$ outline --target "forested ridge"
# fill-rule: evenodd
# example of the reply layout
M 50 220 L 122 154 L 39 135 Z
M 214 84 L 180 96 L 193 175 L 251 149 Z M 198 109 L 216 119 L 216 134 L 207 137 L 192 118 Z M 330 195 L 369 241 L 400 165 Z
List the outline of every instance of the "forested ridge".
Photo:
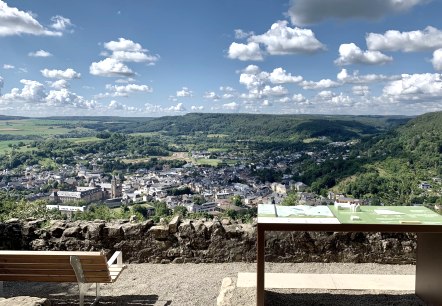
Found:
M 50 117 L 46 119 L 55 120 L 72 120 L 82 123 L 76 123 L 83 127 L 99 131 L 106 131 L 126 133 L 139 133 L 154 132 L 172 136 L 203 134 L 220 134 L 236 138 L 263 138 L 285 140 L 295 140 L 310 137 L 328 137 L 333 140 L 347 140 L 351 138 L 377 134 L 408 121 L 410 117 L 398 116 L 354 116 L 320 115 L 279 115 L 257 114 L 230 114 L 190 113 L 182 116 L 167 116 L 156 118 L 95 117 Z
M 342 178 L 336 189 L 363 198 L 373 198 L 377 201 L 391 204 L 404 205 L 430 203 L 435 202 L 440 196 L 439 192 L 423 191 L 418 185 L 424 181 L 434 184 L 433 179 L 441 178 L 442 172 L 442 112 L 423 114 L 415 118 L 404 125 L 392 130 L 387 133 L 362 142 L 352 153 L 354 157 L 359 156 L 360 163 L 353 172 Z M 353 166 L 358 159 L 354 158 L 346 162 L 348 167 Z

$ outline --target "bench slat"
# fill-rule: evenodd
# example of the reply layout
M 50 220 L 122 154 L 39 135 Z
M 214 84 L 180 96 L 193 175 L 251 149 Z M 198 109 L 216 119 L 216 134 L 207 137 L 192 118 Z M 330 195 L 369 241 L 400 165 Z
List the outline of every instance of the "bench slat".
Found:
M 79 252 L 57 251 L 0 251 L 0 281 L 22 281 L 45 282 L 77 282 L 76 276 L 70 262 L 70 256 L 74 255 L 79 257 L 86 283 L 109 283 L 115 281 L 125 266 L 111 265 L 109 268 L 104 253 L 98 252 Z
M 63 275 L 35 275 L 27 274 L 29 275 L 4 274 L 0 274 L 0 280 L 3 281 L 21 281 L 42 282 L 77 282 L 76 278 L 75 276 Z
M 37 269 L 41 268 L 46 269 L 72 269 L 71 265 L 70 264 L 62 263 L 0 263 L 0 269 Z M 82 267 L 84 271 L 91 271 L 103 269 L 107 269 L 107 265 L 105 264 L 83 264 Z
M 75 275 L 51 274 L 41 274 L 43 275 L 35 274 L 0 274 L 0 281 L 20 281 L 43 282 L 78 282 Z M 112 282 L 112 277 L 107 274 L 97 274 L 99 275 L 86 276 L 86 283 L 108 283 Z
M 63 263 L 70 264 L 70 256 L 32 256 L 27 257 L 27 256 L 23 257 L 19 256 L 10 256 L 6 257 L 4 256 L 0 256 L 0 263 Z M 79 261 L 83 264 L 107 264 L 104 256 L 91 256 L 87 257 L 85 256 L 81 256 Z
M 0 250 L 0 256 L 9 255 L 30 256 L 42 255 L 42 256 L 46 255 L 59 256 L 83 256 L 81 255 L 90 256 L 102 256 L 105 254 L 99 251 L 37 251 L 5 250 Z
M 43 275 L 58 275 L 56 274 L 75 276 L 74 270 L 70 269 L 0 269 L 0 277 L 1 279 L 1 275 L 5 274 L 12 275 L 26 275 L 30 274 Z
M 55 275 L 59 274 L 66 275 L 74 275 L 75 277 L 75 272 L 71 269 L 0 269 L 0 279 L 2 274 L 7 274 L 14 275 L 12 274 L 21 275 L 31 274 L 42 275 L 50 275 L 55 274 Z M 106 269 L 101 269 L 99 270 L 88 271 L 84 271 L 83 270 L 85 277 L 97 275 L 102 276 L 108 276 L 110 272 Z

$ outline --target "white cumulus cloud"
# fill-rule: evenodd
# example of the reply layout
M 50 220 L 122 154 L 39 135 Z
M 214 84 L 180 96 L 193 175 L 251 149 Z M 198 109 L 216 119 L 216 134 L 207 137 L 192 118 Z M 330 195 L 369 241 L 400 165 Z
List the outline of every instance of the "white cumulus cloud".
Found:
M 287 73 L 283 68 L 279 67 L 280 68 L 276 68 L 270 73 L 269 78 L 270 82 L 274 84 L 295 83 L 297 83 L 303 80 L 303 76 L 292 76 L 291 73 Z
M 341 85 L 341 84 L 335 81 L 328 79 L 321 79 L 321 80 L 317 82 L 313 81 L 303 81 L 298 84 L 304 89 L 309 90 L 307 89 L 313 90 L 324 89 L 337 87 Z
M 273 105 L 272 102 L 266 99 L 266 100 L 263 101 L 261 105 L 265 107 L 268 107 Z
M 335 96 L 331 98 L 330 103 L 340 107 L 349 107 L 353 105 L 354 104 L 352 100 L 348 95 L 344 95 L 343 93 L 338 94 L 340 95 L 335 95 Z
M 7 2 L 0 0 L 0 36 L 9 36 L 26 34 L 33 35 L 58 36 L 62 36 L 62 32 L 49 30 L 44 27 L 33 17 L 32 13 L 22 11 L 17 8 L 8 6 Z
M 96 101 L 92 100 L 88 100 L 83 97 L 78 95 L 75 93 L 71 92 L 66 88 L 62 88 L 57 90 L 51 90 L 47 96 L 45 97 L 45 101 L 48 106 L 54 106 L 58 107 L 69 106 L 77 108 L 94 109 L 97 105 Z
M 262 61 L 265 55 L 286 55 L 291 54 L 314 53 L 320 51 L 325 50 L 325 46 L 320 41 L 316 39 L 315 35 L 312 30 L 295 27 L 291 28 L 286 20 L 281 20 L 274 23 L 268 31 L 260 35 L 250 34 L 246 44 L 233 42 L 230 46 L 228 52 L 228 57 L 232 59 L 237 59 L 245 61 L 249 60 Z
M 280 85 L 279 85 L 272 87 L 268 85 L 266 85 L 262 90 L 262 95 L 269 96 L 279 96 L 286 95 L 288 92 L 288 90 L 284 87 Z
M 259 44 L 255 42 L 250 42 L 246 44 L 233 42 L 230 46 L 228 52 L 228 57 L 232 59 L 238 59 L 242 61 L 261 61 L 264 59 L 262 50 L 260 48 Z
M 49 57 L 53 55 L 51 53 L 44 50 L 39 50 L 34 52 L 30 52 L 29 51 L 28 56 L 33 57 Z
M 370 90 L 368 86 L 366 85 L 356 85 L 352 87 L 352 90 L 353 94 L 360 96 L 365 96 L 369 94 L 370 92 Z
M 111 41 L 104 43 L 104 46 L 107 50 L 112 51 L 111 58 L 115 59 L 122 62 L 146 62 L 152 64 L 159 60 L 159 56 L 155 55 L 149 54 L 148 50 L 143 48 L 142 45 L 131 40 L 123 38 L 119 38 L 118 41 Z
M 417 101 L 431 97 L 442 97 L 442 81 L 441 74 L 437 73 L 432 74 L 430 73 L 425 73 L 421 74 L 403 74 L 400 80 L 396 80 L 389 83 L 384 87 L 383 91 L 385 95 L 393 97 L 394 99 L 405 100 L 413 100 Z
M 203 97 L 203 98 L 208 99 L 210 99 L 216 101 L 220 99 L 219 94 L 218 96 L 215 92 L 211 91 L 213 92 L 206 92 Z
M 380 64 L 384 64 L 393 60 L 393 58 L 384 54 L 379 51 L 371 51 L 373 50 L 362 51 L 358 46 L 353 43 L 347 44 L 341 44 L 339 48 L 339 53 L 340 57 L 334 61 L 338 65 L 365 64 L 373 65 Z
M 191 110 L 194 111 L 200 111 L 204 110 L 204 106 L 191 106 Z
M 118 41 L 112 41 L 104 43 L 104 47 L 109 50 L 112 51 L 130 51 L 134 52 L 141 51 L 145 51 L 141 45 L 130 40 L 123 38 L 119 38 Z
M 393 80 L 400 78 L 400 76 L 394 76 L 396 75 L 388 76 L 380 74 L 375 74 L 359 75 L 358 71 L 355 71 L 351 74 L 348 73 L 347 69 L 342 69 L 337 75 L 337 79 L 342 82 L 344 83 L 357 84 L 367 84 L 376 82 L 380 82 L 384 81 Z
M 288 26 L 288 22 L 283 20 L 284 21 L 279 21 L 273 24 L 267 32 L 261 35 L 250 36 L 249 41 L 263 44 L 267 52 L 272 55 L 280 55 L 304 53 L 313 53 L 319 51 L 324 50 L 325 46 L 321 42 L 317 40 L 312 30 L 299 28 L 298 27 L 292 28 Z
M 186 111 L 186 109 L 184 105 L 182 104 L 184 103 L 178 103 L 177 105 L 169 107 L 167 110 L 170 111 L 179 112 Z
M 92 75 L 108 77 L 124 77 L 133 76 L 134 72 L 127 66 L 121 62 L 115 59 L 111 58 L 107 58 L 98 62 L 93 62 L 90 66 L 89 70 Z
M 45 100 L 46 94 L 44 85 L 37 81 L 31 80 L 23 79 L 19 82 L 24 85 L 21 90 L 17 88 L 13 88 L 9 93 L 4 94 L 1 98 L 2 101 L 7 102 L 9 101 L 12 102 L 16 101 L 21 102 L 36 103 L 40 103 Z
M 106 89 L 114 93 L 111 95 L 115 97 L 118 96 L 127 96 L 131 93 L 136 92 L 144 92 L 149 93 L 153 91 L 153 90 L 150 86 L 146 85 L 131 84 L 126 84 L 128 85 L 108 85 L 107 84 Z
M 131 112 L 142 112 L 142 109 L 132 106 L 130 106 L 120 103 L 115 100 L 112 100 L 107 107 L 108 109 L 113 110 L 121 110 Z
M 59 79 L 59 80 L 52 82 L 50 82 L 50 86 L 53 88 L 57 89 L 68 88 L 69 86 L 68 81 L 64 79 Z
M 157 61 L 158 61 L 159 57 L 154 55 L 150 55 L 143 52 L 136 51 L 132 52 L 126 51 L 114 51 L 111 57 L 119 61 L 126 62 L 144 62 L 153 63 Z
M 194 94 L 193 93 L 190 89 L 186 87 L 182 87 L 182 89 L 176 92 L 176 97 L 190 97 Z
M 42 75 L 47 78 L 69 79 L 77 79 L 81 77 L 81 74 L 76 72 L 73 68 L 69 68 L 65 70 L 53 70 L 45 69 L 41 70 Z
M 254 35 L 254 32 L 246 32 L 241 29 L 236 29 L 234 30 L 235 36 L 235 38 L 238 39 L 243 39 L 248 37 Z
M 331 18 L 336 19 L 366 19 L 370 20 L 377 19 L 390 14 L 403 12 L 408 10 L 419 4 L 423 4 L 429 2 L 426 0 L 372 0 L 368 1 L 364 0 L 298 0 L 293 1 L 288 13 L 293 24 L 302 25 L 317 23 Z
M 3 67 L 3 69 L 7 70 L 12 69 L 16 68 L 15 67 L 14 65 L 6 64 L 4 64 Z
M 306 98 L 301 94 L 294 94 L 292 98 L 293 102 L 297 103 L 301 103 L 306 101 Z
M 155 55 L 149 54 L 148 50 L 143 48 L 140 44 L 128 39 L 120 38 L 116 41 L 111 41 L 104 43 L 104 47 L 108 50 L 100 54 L 107 57 L 105 59 L 98 62 L 93 62 L 90 66 L 89 70 L 92 75 L 108 77 L 130 77 L 136 75 L 124 62 L 134 62 L 139 63 L 143 62 L 153 66 L 159 59 L 159 55 Z M 110 55 L 108 51 L 112 52 Z
M 60 81 L 53 82 L 49 82 L 50 86 L 53 88 L 47 92 L 45 86 L 37 81 L 31 80 L 23 79 L 19 82 L 24 85 L 22 89 L 14 88 L 9 92 L 0 97 L 0 104 L 14 103 L 14 107 L 18 108 L 21 107 L 27 107 L 32 109 L 32 106 L 38 106 L 41 108 L 46 108 L 50 113 L 53 111 L 52 107 L 60 107 L 61 110 L 64 107 L 83 109 L 89 109 L 96 108 L 98 105 L 96 101 L 92 100 L 88 100 L 81 96 L 69 90 L 67 84 L 62 82 L 58 83 Z M 65 80 L 60 80 L 65 82 Z
M 230 102 L 232 103 L 227 103 L 222 105 L 223 108 L 227 110 L 238 110 L 240 105 L 235 102 Z
M 54 29 L 60 31 L 64 31 L 73 26 L 70 19 L 59 15 L 52 17 L 51 20 L 54 23 L 50 26 Z
M 371 50 L 394 51 L 412 52 L 430 50 L 434 50 L 442 47 L 442 30 L 429 26 L 423 30 L 419 30 L 406 32 L 402 32 L 395 30 L 391 30 L 387 31 L 383 34 L 375 33 L 369 33 L 366 38 L 367 47 Z
M 438 49 L 433 52 L 433 56 L 432 61 L 431 59 L 434 69 L 439 71 L 442 70 L 442 49 Z

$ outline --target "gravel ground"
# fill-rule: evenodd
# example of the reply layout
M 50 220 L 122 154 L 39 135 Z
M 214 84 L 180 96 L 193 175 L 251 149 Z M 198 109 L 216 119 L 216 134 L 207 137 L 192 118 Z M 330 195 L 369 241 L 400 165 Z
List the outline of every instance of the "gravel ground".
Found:
M 197 306 L 216 305 L 216 301 L 220 291 L 222 280 L 227 277 L 236 280 L 238 272 L 256 272 L 256 263 L 228 263 L 224 264 L 129 264 L 115 284 L 105 284 L 101 286 L 101 299 L 99 305 L 162 305 Z M 424 305 L 412 292 L 406 291 L 396 292 L 380 291 L 318 290 L 273 289 L 266 292 L 266 305 L 420 305 Z M 266 263 L 266 272 L 305 273 L 352 273 L 375 274 L 415 274 L 415 266 L 409 265 L 352 264 L 330 263 L 307 263 L 287 264 Z M 74 284 L 4 282 L 5 296 L 14 296 L 25 295 L 50 298 L 52 305 L 78 305 L 78 287 Z M 225 301 L 227 305 L 242 306 L 255 305 L 256 295 L 255 288 L 235 288 L 230 299 Z

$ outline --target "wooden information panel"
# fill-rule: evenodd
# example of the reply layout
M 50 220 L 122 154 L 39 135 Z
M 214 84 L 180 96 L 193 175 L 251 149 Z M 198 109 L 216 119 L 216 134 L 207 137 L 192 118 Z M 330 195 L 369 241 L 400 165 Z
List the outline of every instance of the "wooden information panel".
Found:
M 374 232 L 415 232 L 418 236 L 418 245 L 416 265 L 416 294 L 429 305 L 442 305 L 442 264 L 440 264 L 442 256 L 442 216 L 423 206 L 365 206 L 341 204 L 333 206 L 281 206 L 270 204 L 258 205 L 257 244 L 257 305 L 264 306 L 265 236 L 265 231 L 299 231 Z

